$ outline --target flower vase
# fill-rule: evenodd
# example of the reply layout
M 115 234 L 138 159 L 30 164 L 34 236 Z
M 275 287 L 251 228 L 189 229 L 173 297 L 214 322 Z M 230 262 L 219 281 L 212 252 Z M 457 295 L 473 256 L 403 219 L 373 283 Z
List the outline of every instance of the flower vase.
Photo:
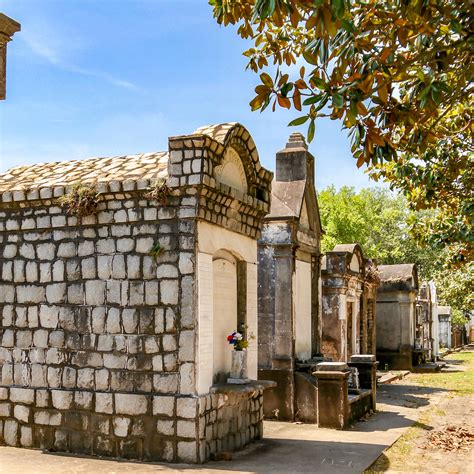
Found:
M 232 363 L 230 376 L 226 382 L 233 384 L 242 384 L 249 383 L 251 379 L 248 379 L 247 370 L 247 350 L 232 350 Z

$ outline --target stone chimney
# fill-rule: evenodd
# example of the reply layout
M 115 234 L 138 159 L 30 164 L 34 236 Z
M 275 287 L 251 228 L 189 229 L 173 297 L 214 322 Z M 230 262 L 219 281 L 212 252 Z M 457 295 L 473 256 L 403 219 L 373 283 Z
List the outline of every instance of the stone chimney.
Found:
M 12 38 L 15 32 L 20 31 L 21 25 L 14 20 L 5 15 L 0 12 L 0 100 L 5 99 L 6 93 L 6 64 L 7 44 Z
M 275 180 L 282 182 L 296 181 L 308 179 L 312 182 L 314 181 L 314 158 L 309 152 L 304 136 L 299 132 L 291 134 L 285 148 L 276 154 L 276 169 Z

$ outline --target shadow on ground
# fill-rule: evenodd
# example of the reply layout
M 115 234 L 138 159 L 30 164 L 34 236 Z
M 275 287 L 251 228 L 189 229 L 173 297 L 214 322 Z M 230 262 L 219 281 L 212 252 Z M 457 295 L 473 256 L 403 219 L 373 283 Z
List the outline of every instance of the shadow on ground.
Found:
M 123 461 L 102 459 L 102 467 L 101 472 L 127 472 L 137 469 L 141 472 L 180 472 L 193 471 L 210 472 L 281 473 L 311 473 L 315 472 L 323 474 L 350 473 L 360 473 L 366 468 L 371 458 L 375 459 L 384 449 L 384 445 L 364 443 L 333 442 L 317 440 L 293 439 L 273 439 L 267 438 L 252 444 L 244 450 L 234 454 L 233 460 L 229 461 L 209 462 L 203 465 L 146 463 L 131 461 Z M 91 472 L 86 470 L 76 470 L 74 465 L 79 462 L 85 467 L 96 459 L 85 456 L 70 456 L 65 454 L 45 452 L 44 458 L 63 458 L 64 466 L 69 466 L 67 472 Z M 42 468 L 34 472 L 43 473 Z
M 383 385 L 378 388 L 377 397 L 377 402 L 395 406 L 403 406 L 411 408 L 416 408 L 426 406 L 430 404 L 430 400 L 428 397 L 436 393 L 448 392 L 450 390 L 435 387 L 414 385 L 395 384 L 393 385 Z

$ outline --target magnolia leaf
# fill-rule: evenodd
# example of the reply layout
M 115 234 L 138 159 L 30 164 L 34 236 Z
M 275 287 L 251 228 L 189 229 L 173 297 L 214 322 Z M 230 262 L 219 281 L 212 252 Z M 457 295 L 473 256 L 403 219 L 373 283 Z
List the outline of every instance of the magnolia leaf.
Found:
M 278 104 L 281 105 L 279 106 L 285 108 L 290 109 L 291 107 L 291 103 L 289 99 L 280 95 L 277 95 Z
M 262 83 L 271 88 L 273 88 L 273 82 L 272 78 L 266 73 L 264 72 L 260 74 L 260 78 L 262 82 Z
M 315 131 L 315 120 L 313 119 L 311 119 L 308 129 L 308 133 L 307 138 L 308 138 L 308 142 L 311 143 L 314 137 Z
M 309 116 L 302 116 L 291 121 L 288 125 L 289 126 L 298 126 L 304 124 L 309 118 Z
M 343 96 L 338 93 L 336 93 L 332 95 L 332 104 L 334 108 L 342 108 L 344 104 L 344 100 Z

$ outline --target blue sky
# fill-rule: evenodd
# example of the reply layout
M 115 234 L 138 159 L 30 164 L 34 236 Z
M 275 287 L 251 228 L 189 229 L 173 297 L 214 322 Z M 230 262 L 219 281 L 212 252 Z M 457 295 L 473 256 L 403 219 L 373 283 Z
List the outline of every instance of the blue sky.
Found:
M 264 166 L 274 170 L 275 152 L 283 147 L 294 128 L 289 129 L 286 124 L 295 117 L 295 111 L 251 112 L 248 105 L 259 79 L 255 74 L 245 70 L 246 60 L 241 54 L 246 45 L 235 33 L 235 29 L 219 27 L 212 18 L 212 11 L 205 0 L 0 0 L 0 11 L 22 23 L 22 29 L 8 45 L 7 100 L 0 103 L 0 173 L 13 166 L 32 163 L 165 150 L 168 136 L 192 133 L 198 126 L 229 121 L 242 123 L 252 134 Z M 316 137 L 309 148 L 316 158 L 317 187 L 350 185 L 359 188 L 373 184 L 364 173 L 356 168 L 345 133 L 338 122 L 322 121 L 317 124 Z

